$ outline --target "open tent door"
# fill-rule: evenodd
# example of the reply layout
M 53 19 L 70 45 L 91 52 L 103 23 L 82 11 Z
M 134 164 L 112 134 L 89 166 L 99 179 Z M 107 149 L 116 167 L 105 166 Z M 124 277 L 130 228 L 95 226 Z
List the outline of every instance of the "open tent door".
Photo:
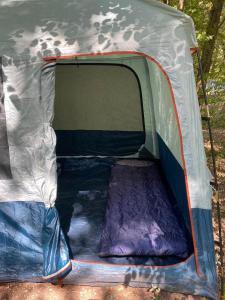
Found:
M 174 182 L 168 182 L 162 163 L 166 163 L 164 157 L 168 150 L 164 145 L 156 131 L 156 127 L 162 128 L 164 120 L 157 120 L 160 124 L 156 125 L 151 87 L 146 67 L 146 60 L 140 57 L 134 57 L 114 59 L 114 63 L 109 59 L 91 61 L 87 59 L 74 63 L 67 61 L 61 61 L 48 68 L 54 68 L 55 76 L 55 109 L 53 125 L 57 138 L 56 149 L 58 168 L 58 193 L 56 205 L 71 254 L 75 261 L 97 262 L 101 264 L 153 266 L 166 266 L 179 263 L 191 256 L 193 249 L 187 205 L 183 207 L 177 203 L 179 196 L 173 194 L 177 189 L 169 186 Z M 186 222 L 183 215 L 184 209 L 187 215 Z M 142 74 L 139 78 L 138 73 Z

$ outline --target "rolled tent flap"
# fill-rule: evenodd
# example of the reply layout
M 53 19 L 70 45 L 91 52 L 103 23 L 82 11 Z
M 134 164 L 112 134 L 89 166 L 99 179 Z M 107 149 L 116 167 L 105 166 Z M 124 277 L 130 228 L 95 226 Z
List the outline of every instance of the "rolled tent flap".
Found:
M 45 278 L 63 276 L 63 274 L 70 266 L 68 250 L 62 233 L 60 229 L 58 217 L 56 209 L 52 208 L 46 208 L 44 204 L 39 202 L 30 202 L 14 201 L 12 202 L 4 202 L 0 203 L 0 281 L 34 280 L 41 281 Z
M 43 240 L 44 262 L 44 269 L 43 271 L 44 275 L 44 279 L 51 279 L 59 277 L 63 277 L 66 274 L 71 270 L 71 263 L 69 257 L 69 253 L 68 249 L 59 221 L 58 213 L 55 207 L 46 210 L 45 218 L 45 222 L 43 230 Z

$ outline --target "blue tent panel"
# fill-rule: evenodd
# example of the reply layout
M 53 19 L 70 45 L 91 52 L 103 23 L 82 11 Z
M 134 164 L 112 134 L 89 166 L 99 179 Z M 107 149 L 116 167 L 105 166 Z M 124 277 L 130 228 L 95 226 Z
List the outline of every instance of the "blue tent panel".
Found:
M 47 209 L 43 203 L 35 202 L 24 202 L 14 201 L 0 203 L 0 281 L 34 280 L 41 281 L 43 276 L 48 276 L 53 277 L 55 273 L 64 268 L 69 262 L 68 250 L 60 228 L 57 212 L 55 208 L 51 208 Z

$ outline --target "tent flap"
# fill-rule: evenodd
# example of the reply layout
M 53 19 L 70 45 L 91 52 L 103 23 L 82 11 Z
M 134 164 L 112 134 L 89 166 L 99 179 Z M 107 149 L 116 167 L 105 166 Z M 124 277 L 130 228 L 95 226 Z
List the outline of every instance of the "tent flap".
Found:
M 56 208 L 50 208 L 46 210 L 45 218 L 45 222 L 43 230 L 43 240 L 44 262 L 44 278 L 47 279 L 57 277 L 61 277 L 65 272 L 71 268 L 69 254 L 65 239 L 60 226 L 58 214 Z
M 45 209 L 44 204 L 35 202 L 21 202 L 16 201 L 8 203 L 4 202 L 0 203 L 0 281 L 25 280 L 40 277 L 42 276 L 43 264 L 42 233 L 45 214 Z
M 5 202 L 0 203 L 0 281 L 33 280 L 41 281 L 43 276 L 48 276 L 54 273 L 59 277 L 60 271 L 64 272 L 66 264 L 69 268 L 69 259 L 68 250 L 62 233 L 60 227 L 56 209 L 46 209 L 43 203 L 33 202 L 26 202 L 14 201 L 9 203 Z

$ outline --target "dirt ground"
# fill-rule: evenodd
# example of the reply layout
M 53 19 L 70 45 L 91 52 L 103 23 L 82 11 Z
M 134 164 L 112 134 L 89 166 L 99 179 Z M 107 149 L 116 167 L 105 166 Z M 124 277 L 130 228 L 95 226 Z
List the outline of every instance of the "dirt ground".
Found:
M 163 291 L 142 289 L 133 288 L 121 286 L 111 287 L 109 288 L 91 287 L 68 285 L 62 287 L 49 284 L 27 283 L 23 283 L 15 284 L 11 283 L 9 284 L 0 285 L 0 300 L 204 300 L 207 298 L 199 297 L 186 296 L 181 294 L 169 293 Z

